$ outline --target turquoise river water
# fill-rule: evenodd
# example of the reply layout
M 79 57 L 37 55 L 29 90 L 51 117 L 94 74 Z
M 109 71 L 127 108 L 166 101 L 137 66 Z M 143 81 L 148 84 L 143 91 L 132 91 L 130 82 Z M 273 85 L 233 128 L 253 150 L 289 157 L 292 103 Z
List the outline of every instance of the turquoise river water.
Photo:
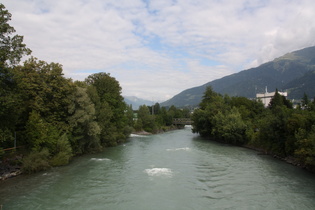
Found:
M 75 158 L 69 165 L 52 169 L 48 171 L 27 176 L 23 175 L 0 183 L 0 204 L 3 210 L 8 209 L 59 209 L 96 209 L 104 209 L 113 210 L 120 209 L 133 210 L 176 209 L 180 210 L 189 209 L 251 209 L 299 209 L 315 209 L 315 175 L 268 156 L 259 155 L 254 151 L 243 148 L 220 144 L 203 139 L 192 133 L 190 127 L 185 129 L 149 136 L 132 136 L 127 143 L 113 148 L 107 148 L 101 153 L 87 155 Z

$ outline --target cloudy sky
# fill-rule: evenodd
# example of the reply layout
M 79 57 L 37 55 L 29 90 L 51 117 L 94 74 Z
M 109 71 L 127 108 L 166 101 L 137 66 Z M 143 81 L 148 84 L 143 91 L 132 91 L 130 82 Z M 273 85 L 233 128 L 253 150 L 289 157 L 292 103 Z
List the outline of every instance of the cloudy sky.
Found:
M 32 55 L 47 62 L 57 62 L 63 65 L 65 76 L 78 80 L 84 80 L 88 75 L 99 72 L 108 72 L 119 81 L 125 96 L 133 96 L 156 101 L 163 101 L 188 88 L 194 87 L 236 72 L 256 66 L 280 56 L 288 52 L 315 45 L 315 4 L 313 0 L 1 0 L 12 15 L 11 25 L 15 28 L 18 34 L 24 36 L 24 41 L 33 52 Z

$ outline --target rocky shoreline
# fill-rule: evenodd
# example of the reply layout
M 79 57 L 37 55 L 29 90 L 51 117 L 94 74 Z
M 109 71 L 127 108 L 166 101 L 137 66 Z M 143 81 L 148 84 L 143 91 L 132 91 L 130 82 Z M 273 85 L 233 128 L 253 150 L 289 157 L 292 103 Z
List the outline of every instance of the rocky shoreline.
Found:
M 15 177 L 21 174 L 22 174 L 21 166 L 19 165 L 11 165 L 10 163 L 2 161 L 0 161 L 0 181 L 3 181 L 10 178 Z

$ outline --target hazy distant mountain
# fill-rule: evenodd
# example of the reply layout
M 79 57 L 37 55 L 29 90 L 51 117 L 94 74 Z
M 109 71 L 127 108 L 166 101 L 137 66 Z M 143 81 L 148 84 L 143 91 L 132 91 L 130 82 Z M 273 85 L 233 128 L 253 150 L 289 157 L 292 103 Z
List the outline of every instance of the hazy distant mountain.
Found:
M 146 100 L 138 98 L 134 96 L 124 96 L 125 103 L 126 102 L 129 106 L 131 103 L 133 110 L 136 110 L 140 107 L 138 106 L 144 105 L 151 106 L 155 103 L 152 101 Z
M 288 98 L 292 98 L 299 99 L 303 97 L 304 91 L 312 99 L 315 95 L 315 46 L 307 48 L 289 53 L 270 62 L 263 64 L 258 67 L 242 71 L 207 83 L 203 85 L 185 90 L 172 98 L 162 103 L 161 106 L 169 106 L 174 105 L 178 107 L 189 106 L 195 106 L 199 104 L 202 98 L 204 92 L 207 86 L 211 86 L 217 92 L 223 94 L 227 94 L 231 96 L 242 96 L 250 98 L 254 98 L 257 93 L 264 92 L 267 85 L 269 92 L 275 91 L 276 87 L 280 91 L 288 91 Z

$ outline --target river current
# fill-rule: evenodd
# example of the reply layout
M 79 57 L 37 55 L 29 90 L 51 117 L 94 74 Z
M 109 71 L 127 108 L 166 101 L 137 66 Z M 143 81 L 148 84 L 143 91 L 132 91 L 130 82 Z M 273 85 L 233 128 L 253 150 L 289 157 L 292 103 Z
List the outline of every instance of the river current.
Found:
M 185 129 L 149 136 L 132 136 L 127 143 L 113 148 L 106 148 L 102 153 L 86 155 L 76 158 L 68 165 L 32 175 L 23 175 L 0 183 L 0 204 L 3 210 L 8 209 L 76 209 L 104 209 L 113 210 L 120 209 L 133 210 L 176 209 L 180 210 L 189 209 L 243 209 L 315 209 L 315 176 L 303 170 L 268 156 L 259 155 L 254 151 L 239 147 L 231 146 L 205 140 L 192 133 L 190 127 Z

